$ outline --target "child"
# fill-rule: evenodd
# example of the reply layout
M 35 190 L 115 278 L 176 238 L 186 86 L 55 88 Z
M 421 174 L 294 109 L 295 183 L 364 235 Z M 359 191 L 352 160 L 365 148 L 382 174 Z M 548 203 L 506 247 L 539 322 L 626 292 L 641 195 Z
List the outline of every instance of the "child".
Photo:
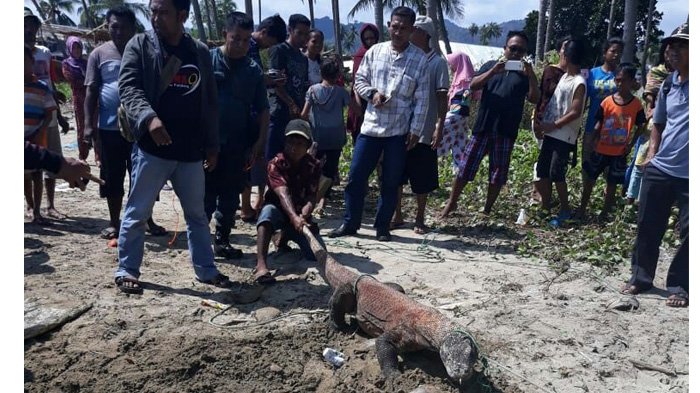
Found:
M 47 85 L 37 79 L 33 72 L 34 59 L 31 47 L 25 46 L 24 53 L 24 140 L 43 147 L 47 147 L 47 127 L 57 107 L 52 94 Z M 26 217 L 33 223 L 47 225 L 48 221 L 41 216 L 40 209 L 42 197 L 42 173 L 39 169 L 25 175 L 25 184 L 24 191 L 27 204 Z
M 301 114 L 302 119 L 310 120 L 312 126 L 314 139 L 317 144 L 317 152 L 316 157 L 323 162 L 322 172 L 325 184 L 336 177 L 340 155 L 346 142 L 345 122 L 343 116 L 344 107 L 352 105 L 349 93 L 342 87 L 335 85 L 340 71 L 335 58 L 325 58 L 321 64 L 321 72 L 322 82 L 312 85 L 306 93 L 306 101 Z M 325 201 L 325 190 L 320 190 L 324 194 L 319 196 L 320 200 L 318 206 L 319 212 L 322 212 Z
M 641 101 L 632 95 L 632 88 L 635 83 L 636 68 L 630 64 L 623 64 L 616 70 L 615 81 L 617 88 L 617 92 L 603 100 L 596 114 L 596 121 L 594 129 L 593 142 L 594 149 L 589 159 L 584 161 L 583 168 L 588 177 L 584 184 L 578 216 L 584 218 L 593 187 L 598 176 L 608 167 L 608 172 L 604 207 L 598 219 L 605 220 L 613 208 L 616 186 L 623 183 L 627 164 L 627 156 L 646 123 L 646 119 Z M 633 126 L 638 127 L 633 134 Z
M 275 281 L 267 266 L 267 257 L 270 241 L 275 231 L 281 230 L 279 243 L 283 244 L 290 240 L 298 244 L 307 259 L 315 260 L 314 254 L 302 232 L 304 226 L 310 226 L 321 244 L 324 244 L 318 232 L 318 226 L 313 223 L 311 216 L 316 199 L 321 172 L 321 166 L 318 160 L 307 153 L 313 141 L 310 125 L 305 120 L 295 119 L 288 123 L 285 130 L 284 150 L 268 162 L 268 188 L 264 196 L 265 204 L 259 216 L 257 224 L 257 263 L 254 274 L 255 282 L 260 283 L 271 283 Z

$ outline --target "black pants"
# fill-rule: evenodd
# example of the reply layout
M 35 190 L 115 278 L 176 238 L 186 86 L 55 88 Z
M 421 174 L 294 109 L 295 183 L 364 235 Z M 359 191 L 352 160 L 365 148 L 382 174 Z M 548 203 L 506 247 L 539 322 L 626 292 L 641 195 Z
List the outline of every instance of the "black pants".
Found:
M 680 211 L 680 230 L 681 244 L 671 263 L 667 277 L 666 284 L 667 290 L 672 293 L 689 292 L 689 180 L 670 176 L 649 164 L 644 173 L 640 194 L 638 222 L 638 232 L 635 243 L 632 258 L 632 276 L 628 282 L 642 289 L 648 289 L 652 287 L 657 265 L 660 245 L 667 228 L 672 206 L 676 202 Z
M 213 214 L 217 219 L 215 239 L 218 242 L 228 242 L 231 230 L 234 224 L 235 213 L 239 206 L 238 196 L 246 184 L 246 178 L 244 170 L 246 154 L 230 145 L 222 145 L 218 158 L 218 162 L 213 172 L 205 172 L 205 195 L 204 202 L 206 215 L 210 220 Z

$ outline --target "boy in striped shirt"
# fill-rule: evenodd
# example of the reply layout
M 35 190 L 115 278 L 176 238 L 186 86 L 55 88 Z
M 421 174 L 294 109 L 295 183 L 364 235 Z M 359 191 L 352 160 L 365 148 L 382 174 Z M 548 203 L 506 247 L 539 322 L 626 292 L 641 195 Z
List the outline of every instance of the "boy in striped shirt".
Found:
M 57 109 L 52 93 L 44 82 L 38 80 L 32 71 L 34 60 L 31 47 L 25 46 L 24 53 L 24 140 L 43 147 L 47 147 L 47 126 L 51 120 L 53 112 Z M 27 206 L 25 215 L 32 223 L 43 224 L 48 222 L 40 215 L 40 208 L 42 197 L 42 173 L 39 169 L 25 175 L 25 183 L 24 190 Z

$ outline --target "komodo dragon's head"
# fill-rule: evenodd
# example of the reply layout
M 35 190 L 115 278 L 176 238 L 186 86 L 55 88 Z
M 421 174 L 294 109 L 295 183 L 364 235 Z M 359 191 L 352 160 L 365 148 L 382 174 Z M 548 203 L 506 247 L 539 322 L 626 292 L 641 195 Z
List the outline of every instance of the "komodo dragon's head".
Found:
M 459 383 L 466 382 L 475 372 L 474 367 L 477 361 L 477 349 L 470 336 L 460 331 L 453 331 L 446 336 L 439 349 L 441 359 L 450 378 Z

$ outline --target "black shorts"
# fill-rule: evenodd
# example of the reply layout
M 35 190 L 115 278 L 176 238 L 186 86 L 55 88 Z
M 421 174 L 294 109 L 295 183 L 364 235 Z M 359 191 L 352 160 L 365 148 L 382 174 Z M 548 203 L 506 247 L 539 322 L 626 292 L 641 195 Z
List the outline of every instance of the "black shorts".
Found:
M 537 176 L 541 179 L 549 179 L 553 182 L 564 182 L 570 160 L 570 155 L 577 146 L 545 135 L 539 155 L 537 163 Z
M 437 189 L 439 184 L 438 177 L 438 173 L 437 152 L 432 149 L 430 145 L 418 143 L 415 147 L 407 152 L 406 158 L 406 162 L 403 179 L 401 184 L 406 184 L 410 181 L 412 193 L 420 195 L 429 193 Z
M 622 184 L 624 183 L 627 166 L 627 156 L 610 156 L 601 154 L 594 151 L 590 155 L 588 160 L 583 162 L 583 169 L 591 180 L 595 181 L 606 168 L 608 168 L 607 183 L 614 184 Z
M 99 129 L 100 147 L 100 159 L 101 163 L 100 168 L 100 178 L 106 183 L 99 186 L 100 198 L 121 198 L 125 195 L 124 186 L 124 181 L 126 173 L 131 171 L 131 157 L 133 144 L 122 137 L 120 131 Z
M 334 179 L 338 173 L 339 160 L 341 155 L 342 150 L 319 150 L 316 155 L 316 159 L 321 160 L 325 157 L 325 162 L 322 169 L 322 175 L 330 179 Z

